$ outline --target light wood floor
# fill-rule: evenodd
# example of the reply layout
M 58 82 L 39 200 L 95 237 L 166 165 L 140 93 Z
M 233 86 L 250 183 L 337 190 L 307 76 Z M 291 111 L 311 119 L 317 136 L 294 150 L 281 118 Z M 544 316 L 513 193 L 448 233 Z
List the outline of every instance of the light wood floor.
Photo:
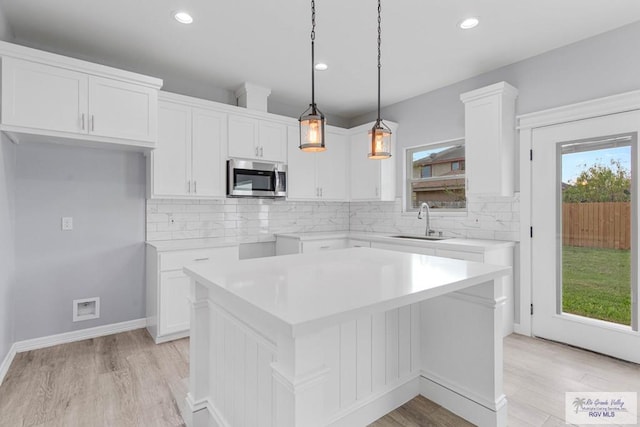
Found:
M 156 346 L 144 329 L 130 332 L 18 354 L 0 388 L 0 427 L 32 426 L 63 427 L 83 426 L 184 426 L 178 407 L 184 404 L 173 396 L 185 396 L 188 371 L 188 338 Z M 505 390 L 509 403 L 509 427 L 550 426 L 564 426 L 564 391 L 640 391 L 640 366 L 550 342 L 514 335 L 505 339 Z M 418 397 L 370 425 L 376 427 L 447 427 L 462 427 L 472 425 L 425 398 Z

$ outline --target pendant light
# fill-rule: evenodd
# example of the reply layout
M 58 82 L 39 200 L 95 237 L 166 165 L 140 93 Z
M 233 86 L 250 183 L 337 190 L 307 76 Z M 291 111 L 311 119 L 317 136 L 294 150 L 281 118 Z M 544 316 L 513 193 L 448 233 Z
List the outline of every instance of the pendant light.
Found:
M 311 68 L 312 96 L 311 103 L 308 109 L 303 113 L 299 119 L 300 129 L 300 150 L 308 152 L 320 152 L 326 150 L 325 143 L 325 119 L 324 115 L 317 107 L 315 103 L 315 59 L 314 52 L 315 30 L 315 0 L 311 0 L 312 16 L 311 45 Z
M 369 159 L 387 159 L 391 157 L 391 135 L 392 133 L 389 127 L 381 120 L 380 107 L 381 103 L 380 99 L 381 95 L 381 26 L 381 0 L 378 0 L 378 35 L 377 40 L 378 56 L 377 60 L 378 76 L 378 87 L 377 110 L 377 119 L 373 127 L 369 132 L 371 146 L 371 150 L 368 155 Z

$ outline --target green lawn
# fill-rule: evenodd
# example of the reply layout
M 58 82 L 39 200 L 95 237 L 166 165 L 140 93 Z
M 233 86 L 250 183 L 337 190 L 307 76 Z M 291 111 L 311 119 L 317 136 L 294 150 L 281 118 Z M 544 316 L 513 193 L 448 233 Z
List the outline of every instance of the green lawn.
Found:
M 621 250 L 563 246 L 563 311 L 565 312 L 626 325 L 630 325 L 631 321 L 630 270 L 630 250 Z

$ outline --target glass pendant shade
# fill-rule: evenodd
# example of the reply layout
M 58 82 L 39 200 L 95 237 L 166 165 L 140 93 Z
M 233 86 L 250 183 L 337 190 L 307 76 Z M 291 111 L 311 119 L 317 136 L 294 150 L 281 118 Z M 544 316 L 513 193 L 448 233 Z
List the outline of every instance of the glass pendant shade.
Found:
M 381 121 L 377 121 L 373 128 L 369 132 L 369 134 L 371 149 L 368 155 L 368 159 L 387 159 L 391 157 L 391 139 L 392 131 Z
M 320 152 L 326 150 L 325 143 L 325 119 L 323 114 L 312 104 L 309 109 L 299 118 L 300 128 L 300 150 L 307 152 Z

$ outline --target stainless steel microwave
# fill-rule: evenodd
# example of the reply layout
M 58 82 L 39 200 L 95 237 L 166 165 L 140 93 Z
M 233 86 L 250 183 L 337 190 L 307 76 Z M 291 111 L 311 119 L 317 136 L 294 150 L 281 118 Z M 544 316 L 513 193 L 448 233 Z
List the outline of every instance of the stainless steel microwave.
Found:
M 227 161 L 227 197 L 260 197 L 273 198 L 286 196 L 287 180 L 287 166 L 282 163 L 233 159 Z

